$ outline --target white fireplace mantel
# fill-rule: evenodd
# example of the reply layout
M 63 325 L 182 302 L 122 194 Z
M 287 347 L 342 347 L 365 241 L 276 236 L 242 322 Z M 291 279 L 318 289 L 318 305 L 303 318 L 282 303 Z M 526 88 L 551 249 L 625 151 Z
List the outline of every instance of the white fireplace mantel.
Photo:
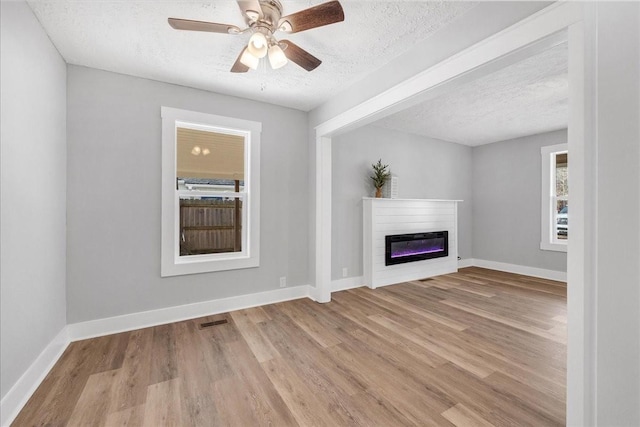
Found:
M 457 206 L 462 200 L 367 198 L 363 198 L 363 251 L 364 283 L 371 288 L 425 278 L 457 271 L 458 243 Z M 385 264 L 385 236 L 389 235 L 441 231 L 448 231 L 449 241 L 449 253 L 447 257 L 437 258 L 387 266 Z

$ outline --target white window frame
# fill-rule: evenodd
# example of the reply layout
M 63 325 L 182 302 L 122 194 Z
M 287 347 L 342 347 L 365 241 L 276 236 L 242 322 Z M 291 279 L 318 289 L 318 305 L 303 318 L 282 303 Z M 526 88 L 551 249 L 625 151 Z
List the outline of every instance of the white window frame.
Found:
M 550 251 L 567 252 L 568 240 L 561 240 L 557 238 L 556 229 L 554 225 L 557 220 L 555 212 L 556 207 L 555 168 L 554 159 L 556 154 L 568 153 L 568 143 L 549 146 L 541 147 L 541 238 L 540 249 Z
M 260 232 L 260 137 L 262 125 L 258 122 L 161 106 L 162 126 L 162 206 L 161 277 L 259 267 Z M 245 136 L 245 169 L 244 190 L 239 193 L 224 193 L 224 197 L 242 197 L 243 203 L 242 252 L 235 252 L 184 256 L 180 256 L 179 247 L 179 203 L 180 195 L 188 195 L 188 191 L 177 189 L 176 157 L 177 149 L 176 138 L 178 125 L 182 127 Z M 198 191 L 198 195 L 220 196 L 221 192 L 211 191 Z

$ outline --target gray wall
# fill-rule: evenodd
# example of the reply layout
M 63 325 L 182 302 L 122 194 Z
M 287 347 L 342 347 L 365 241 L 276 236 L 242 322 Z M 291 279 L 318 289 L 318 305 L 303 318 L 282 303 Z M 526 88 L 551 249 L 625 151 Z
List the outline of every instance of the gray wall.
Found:
M 370 180 L 371 164 L 381 158 L 385 164 L 389 164 L 391 172 L 399 178 L 399 198 L 461 199 L 465 201 L 459 205 L 459 257 L 471 258 L 472 239 L 471 222 L 472 206 L 471 197 L 471 170 L 472 148 L 466 146 L 385 129 L 370 125 L 333 138 L 332 147 L 332 280 L 342 279 L 342 268 L 348 268 L 348 278 L 363 275 L 362 256 L 362 197 L 371 197 L 375 194 Z
M 18 379 L 65 325 L 66 319 L 65 290 L 66 133 L 65 129 L 66 101 L 66 65 L 27 5 L 22 2 L 0 2 L 1 88 L 1 203 L 2 209 L 0 238 L 1 328 L 0 338 L 1 382 L 1 394 L 3 398 Z
M 567 260 L 566 253 L 540 250 L 541 210 L 541 147 L 568 142 L 566 130 L 563 130 L 474 147 L 473 154 L 473 258 L 566 272 Z
M 270 290 L 279 288 L 279 276 L 287 276 L 288 286 L 307 285 L 308 218 L 307 171 L 307 115 L 303 112 L 198 90 L 76 66 L 68 66 L 68 254 L 67 271 L 68 319 L 71 323 Z M 261 264 L 259 268 L 165 278 L 160 278 L 161 134 L 160 109 L 162 105 L 262 122 L 261 153 Z

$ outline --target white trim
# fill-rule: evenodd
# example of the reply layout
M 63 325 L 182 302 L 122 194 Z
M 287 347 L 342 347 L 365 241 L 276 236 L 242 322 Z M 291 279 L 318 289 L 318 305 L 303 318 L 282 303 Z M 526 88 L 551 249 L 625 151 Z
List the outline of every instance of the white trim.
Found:
M 364 276 L 358 276 L 356 277 L 350 277 L 332 281 L 331 284 L 332 292 L 342 291 L 345 290 L 352 289 L 364 286 Z
M 308 298 L 315 302 L 319 302 L 317 296 L 317 291 L 315 287 L 310 285 L 307 285 L 309 291 Z
M 529 276 L 551 280 L 566 282 L 567 280 L 567 273 L 565 272 L 520 265 L 499 262 L 479 259 L 473 259 L 470 266 L 479 267 L 494 270 Z
M 415 201 L 422 202 L 426 201 L 431 202 L 442 202 L 446 203 L 453 202 L 457 202 L 461 203 L 465 200 L 458 199 L 436 199 L 414 198 L 387 198 L 383 197 L 379 198 L 371 197 L 363 197 L 362 200 L 372 200 L 381 203 L 389 202 L 390 204 L 396 202 L 401 201 L 399 202 L 406 201 Z
M 540 268 L 493 261 L 470 258 L 469 258 L 458 261 L 458 268 L 477 267 L 523 275 L 557 281 L 567 282 L 567 273 L 565 272 L 545 269 Z
M 0 403 L 0 425 L 7 426 L 11 424 L 35 391 L 42 382 L 69 345 L 70 341 L 67 327 L 64 327 L 44 349 L 32 364 L 28 368 L 2 399 Z
M 238 310 L 303 298 L 310 296 L 310 286 L 304 285 L 295 287 L 278 289 L 257 293 L 164 308 L 78 323 L 68 325 L 70 341 L 74 341 L 138 329 L 175 322 Z
M 162 217 L 161 244 L 161 277 L 258 267 L 259 265 L 260 233 L 260 140 L 262 124 L 258 122 L 161 106 L 162 128 L 162 161 L 161 192 L 162 196 L 161 213 Z M 248 166 L 245 171 L 245 182 L 243 194 L 244 207 L 243 212 L 243 251 L 238 253 L 202 255 L 185 258 L 179 256 L 177 243 L 179 206 L 177 202 L 180 192 L 176 191 L 176 123 L 194 128 L 216 129 L 223 132 L 245 136 L 245 162 Z
M 475 259 L 471 258 L 466 258 L 468 259 L 464 259 L 458 260 L 458 269 L 475 266 Z
M 332 183 L 331 170 L 331 139 L 324 137 L 318 137 L 316 143 L 316 210 L 315 214 L 316 220 L 315 246 L 316 254 L 315 283 L 315 297 L 317 302 L 325 303 L 330 301 L 331 287 L 331 243 L 332 211 L 331 197 L 332 193 L 331 189 Z
M 595 16 L 596 3 L 585 2 L 582 10 L 584 14 L 582 22 L 570 26 L 568 33 L 569 116 L 568 137 L 568 148 L 571 154 L 569 181 L 571 196 L 571 236 L 568 243 L 567 260 L 567 275 L 569 285 L 567 291 L 567 401 L 566 424 L 570 426 L 595 425 L 597 408 L 596 389 L 596 353 L 597 330 L 595 323 L 597 317 L 596 302 L 597 255 L 598 249 L 596 228 L 597 224 L 597 157 L 596 138 L 597 114 L 595 67 L 597 51 L 595 36 L 596 31 Z

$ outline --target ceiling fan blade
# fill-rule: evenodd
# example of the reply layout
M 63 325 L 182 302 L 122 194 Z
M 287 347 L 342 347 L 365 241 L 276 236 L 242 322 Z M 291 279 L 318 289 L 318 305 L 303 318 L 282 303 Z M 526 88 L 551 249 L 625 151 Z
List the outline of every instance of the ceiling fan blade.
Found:
M 282 40 L 281 43 L 286 45 L 286 49 L 284 49 L 284 53 L 286 57 L 290 60 L 303 68 L 308 71 L 311 71 L 318 67 L 322 62 L 322 61 L 315 57 L 305 50 L 301 48 L 292 42 L 288 40 Z
M 282 17 L 279 22 L 277 27 L 282 31 L 290 33 L 295 33 L 327 25 L 339 22 L 344 21 L 344 12 L 339 1 L 331 1 Z
M 182 30 L 198 31 L 219 33 L 232 34 L 238 34 L 241 32 L 240 28 L 234 25 L 191 20 L 174 18 L 168 18 L 168 22 L 171 27 L 175 29 Z
M 242 63 L 240 60 L 246 49 L 246 46 L 240 53 L 240 54 L 230 70 L 233 73 L 244 73 L 248 71 L 249 67 Z
M 247 24 L 248 25 L 253 22 L 262 17 L 263 15 L 259 0 L 236 0 L 239 6 Z

